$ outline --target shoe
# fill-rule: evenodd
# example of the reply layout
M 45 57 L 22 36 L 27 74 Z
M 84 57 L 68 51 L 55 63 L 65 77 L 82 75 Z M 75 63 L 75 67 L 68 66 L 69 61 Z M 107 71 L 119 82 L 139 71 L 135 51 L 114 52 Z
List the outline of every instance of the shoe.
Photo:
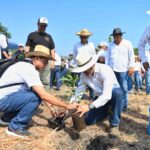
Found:
M 5 119 L 0 118 L 0 125 L 4 126 L 8 126 L 9 124 L 9 122 L 5 121 L 3 120 Z
M 6 134 L 13 136 L 19 137 L 24 138 L 22 137 L 26 137 L 30 135 L 31 135 L 31 133 L 24 129 L 15 130 L 11 129 L 8 127 L 6 131 Z
M 119 127 L 117 126 L 111 126 L 109 136 L 112 138 L 117 138 L 120 134 Z

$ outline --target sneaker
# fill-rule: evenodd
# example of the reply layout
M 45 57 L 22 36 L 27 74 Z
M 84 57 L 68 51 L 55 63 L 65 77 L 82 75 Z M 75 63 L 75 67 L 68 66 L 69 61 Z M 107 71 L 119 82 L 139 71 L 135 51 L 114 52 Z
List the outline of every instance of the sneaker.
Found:
M 24 129 L 15 130 L 11 129 L 8 127 L 6 131 L 6 134 L 13 136 L 19 137 L 24 138 L 22 137 L 26 137 L 30 135 L 31 135 L 31 133 Z
M 5 121 L 3 120 L 5 119 L 0 118 L 0 125 L 4 126 L 8 126 L 9 124 L 9 122 Z
M 110 136 L 112 138 L 117 138 L 120 134 L 119 127 L 117 126 L 112 126 L 110 129 L 109 137 Z

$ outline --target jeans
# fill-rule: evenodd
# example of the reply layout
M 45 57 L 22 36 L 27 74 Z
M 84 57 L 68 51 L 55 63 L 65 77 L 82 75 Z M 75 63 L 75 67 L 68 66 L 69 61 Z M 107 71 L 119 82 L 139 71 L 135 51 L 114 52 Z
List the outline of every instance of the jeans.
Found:
M 112 96 L 111 100 L 108 101 L 105 105 L 98 108 L 92 109 L 87 113 L 85 118 L 85 122 L 87 125 L 91 125 L 97 123 L 99 121 L 101 121 L 106 118 L 109 114 L 109 112 L 108 112 L 110 105 L 112 109 L 112 113 L 110 117 L 110 124 L 113 126 L 118 126 L 120 122 L 121 113 L 123 108 L 123 100 L 122 98 L 123 92 L 121 88 L 114 88 L 112 92 Z
M 150 68 L 148 68 L 148 71 L 146 73 L 146 94 L 150 94 Z
M 119 83 L 121 88 L 122 88 L 123 92 L 123 100 L 124 104 L 123 107 L 126 108 L 127 108 L 128 104 L 128 87 L 127 83 L 128 77 L 128 72 L 115 72 L 116 77 Z
M 7 121 L 10 122 L 9 125 L 10 128 L 15 130 L 22 129 L 26 128 L 30 120 L 31 120 L 34 113 L 37 109 L 39 105 L 41 102 L 41 100 L 34 92 L 30 91 L 23 90 L 11 94 L 5 97 L 0 100 L 0 111 L 4 113 L 2 117 L 3 118 Z
M 60 66 L 58 66 L 56 65 L 54 69 L 51 69 L 50 83 L 50 88 L 52 88 L 55 78 L 56 78 L 56 88 L 59 89 L 60 89 L 61 84 L 60 71 Z
M 61 78 L 64 77 L 67 73 L 68 69 L 66 68 L 65 68 L 61 70 L 60 76 Z
M 128 91 L 131 91 L 133 88 L 132 77 L 128 76 L 127 82 L 128 84 Z
M 139 90 L 140 88 L 140 73 L 137 71 L 135 71 L 134 74 L 135 86 L 135 90 Z

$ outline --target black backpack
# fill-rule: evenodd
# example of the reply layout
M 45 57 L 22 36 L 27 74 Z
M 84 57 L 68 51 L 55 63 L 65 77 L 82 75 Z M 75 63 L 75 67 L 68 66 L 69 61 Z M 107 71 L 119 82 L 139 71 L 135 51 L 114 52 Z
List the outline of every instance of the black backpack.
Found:
M 30 61 L 25 59 L 25 55 L 23 54 L 19 54 L 13 58 L 0 60 L 0 78 L 1 78 L 5 71 L 12 65 L 18 62 L 22 62 L 21 61 L 25 62 L 29 62 L 30 64 Z M 25 83 L 14 83 L 12 84 L 11 84 L 0 86 L 0 90 L 2 88 L 4 88 L 17 85 L 23 84 Z

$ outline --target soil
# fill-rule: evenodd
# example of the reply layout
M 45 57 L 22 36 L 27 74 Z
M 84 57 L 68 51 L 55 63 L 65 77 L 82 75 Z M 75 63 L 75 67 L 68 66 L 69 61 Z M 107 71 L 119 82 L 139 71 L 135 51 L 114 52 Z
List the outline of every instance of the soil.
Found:
M 127 112 L 123 112 L 120 127 L 120 134 L 115 141 L 115 142 L 110 139 L 109 134 L 109 124 L 108 119 L 95 125 L 89 126 L 79 132 L 72 128 L 72 122 L 71 118 L 67 119 L 65 128 L 58 131 L 49 127 L 48 120 L 51 116 L 50 112 L 46 105 L 42 103 L 33 118 L 29 126 L 29 131 L 33 134 L 28 138 L 22 139 L 6 135 L 5 131 L 7 127 L 0 127 L 0 150 L 150 150 L 150 136 L 146 132 L 148 124 L 148 108 L 150 105 L 150 96 L 146 96 L 145 92 L 141 92 L 140 94 L 129 94 L 129 106 Z M 54 90 L 50 91 L 50 93 L 62 99 L 67 100 L 68 98 L 68 90 L 72 90 L 64 85 L 59 92 Z M 55 108 L 59 111 L 61 108 Z

